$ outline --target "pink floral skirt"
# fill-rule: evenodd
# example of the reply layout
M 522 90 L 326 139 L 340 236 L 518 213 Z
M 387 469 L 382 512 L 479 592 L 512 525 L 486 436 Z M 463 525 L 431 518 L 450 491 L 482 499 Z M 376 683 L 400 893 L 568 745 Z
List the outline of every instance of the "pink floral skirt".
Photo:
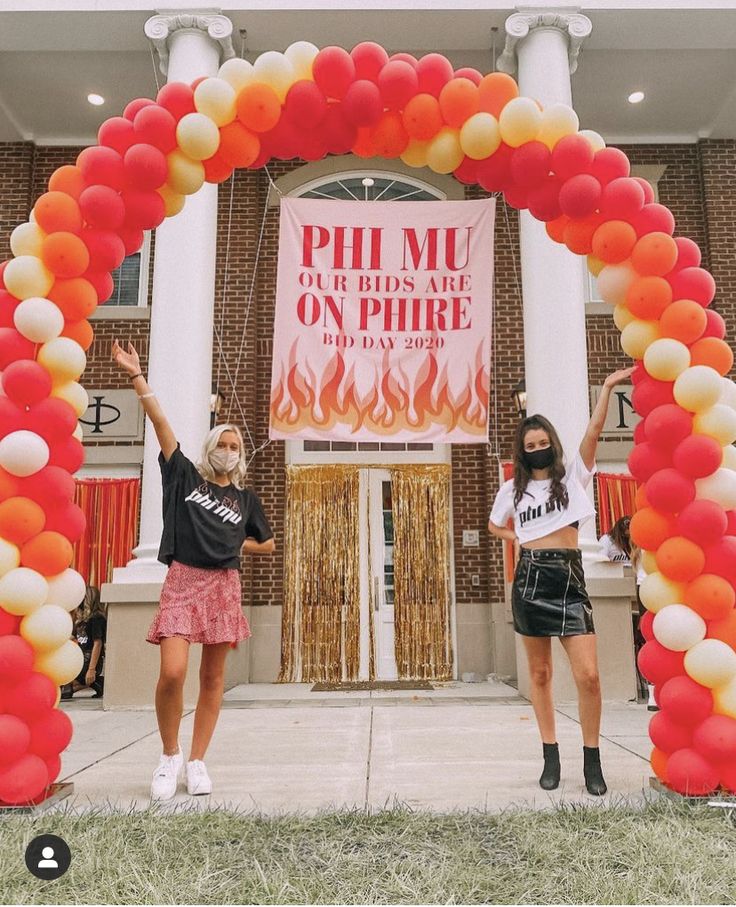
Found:
M 158 610 L 147 636 L 148 642 L 158 645 L 162 638 L 179 637 L 186 639 L 191 643 L 218 644 L 226 642 L 234 644 L 251 636 L 249 625 L 241 610 L 241 587 L 238 569 L 208 569 L 190 566 L 172 560 L 163 586 Z

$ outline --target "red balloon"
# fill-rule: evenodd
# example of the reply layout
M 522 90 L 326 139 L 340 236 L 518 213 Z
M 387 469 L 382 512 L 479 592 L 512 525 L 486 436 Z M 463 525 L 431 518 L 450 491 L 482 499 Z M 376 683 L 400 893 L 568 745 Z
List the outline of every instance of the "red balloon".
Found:
M 315 82 L 328 98 L 342 99 L 356 77 L 355 63 L 349 53 L 342 48 L 335 46 L 329 46 L 320 50 L 313 61 L 313 77 Z
M 446 57 L 438 53 L 429 53 L 420 58 L 417 63 L 417 71 L 419 82 L 419 92 L 430 94 L 437 98 L 445 84 L 453 78 L 455 72 Z
M 601 196 L 601 183 L 590 174 L 582 173 L 567 179 L 561 187 L 559 198 L 560 207 L 562 212 L 572 218 L 581 219 L 587 217 L 597 209 Z
M 736 510 L 727 510 L 726 513 L 727 520 L 727 524 L 726 535 L 736 535 Z
M 507 186 L 504 190 L 504 198 L 507 204 L 511 207 L 518 210 L 523 210 L 527 209 L 529 204 L 528 200 L 529 190 L 524 187 L 517 186 L 512 184 Z
M 30 675 L 34 665 L 34 652 L 29 643 L 19 636 L 1 636 L 0 641 L 0 677 L 7 679 L 11 678 L 16 681 L 22 681 Z
M 12 715 L 0 714 L 0 740 L 2 740 L 2 747 L 0 747 L 0 767 L 15 762 L 28 751 L 31 737 L 29 728 L 21 719 Z
M 697 267 L 700 265 L 702 256 L 698 245 L 691 239 L 684 237 L 676 237 L 674 240 L 678 250 L 678 257 L 675 265 L 672 271 L 678 271 L 684 268 Z
M 20 301 L 5 290 L 0 290 L 0 327 L 14 327 L 14 313 Z
M 674 451 L 672 461 L 675 468 L 682 473 L 694 479 L 706 477 L 712 473 L 721 466 L 723 454 L 721 445 L 713 438 L 709 436 L 696 434 L 691 436 L 680 443 Z
M 125 189 L 121 194 L 126 210 L 126 217 L 125 222 L 126 226 L 141 230 L 154 229 L 160 225 L 165 218 L 165 205 L 162 197 L 155 191 L 145 191 L 133 189 Z
M 671 236 L 675 228 L 675 220 L 669 209 L 662 205 L 654 203 L 645 204 L 640 211 L 631 218 L 631 223 L 639 237 L 652 232 L 662 232 Z
M 668 754 L 692 745 L 693 734 L 692 729 L 674 719 L 666 709 L 662 709 L 652 717 L 649 726 L 649 736 L 656 747 Z
M 463 78 L 467 79 L 477 86 L 479 85 L 483 78 L 483 76 L 480 71 L 471 67 L 464 67 L 454 71 L 454 78 Z
M 388 55 L 384 48 L 374 42 L 367 41 L 360 43 L 353 48 L 350 54 L 355 66 L 356 79 L 376 82 L 384 65 L 388 63 Z
M 285 114 L 299 129 L 312 129 L 318 127 L 323 120 L 327 112 L 327 100 L 324 94 L 316 84 L 309 80 L 300 80 L 293 84 L 286 95 L 285 106 Z
M 376 84 L 364 79 L 352 82 L 345 95 L 343 101 L 343 111 L 347 120 L 358 128 L 377 125 L 383 111 L 383 106 L 380 93 Z
M 684 298 L 694 300 L 704 307 L 709 306 L 715 295 L 716 287 L 715 282 L 710 273 L 699 267 L 686 267 L 668 276 L 668 281 L 672 287 L 674 299 Z
M 0 770 L 0 802 L 11 805 L 19 805 L 29 803 L 42 794 L 48 785 L 48 772 L 45 762 L 38 756 L 31 754 L 27 754 Z
M 640 616 L 638 625 L 639 631 L 646 642 L 654 639 L 653 626 L 654 613 L 647 610 L 644 614 Z
M 692 727 L 701 723 L 711 714 L 713 707 L 713 696 L 709 689 L 697 683 L 685 674 L 670 679 L 663 684 L 660 695 L 660 705 L 672 720 L 682 725 Z
M 108 230 L 118 230 L 123 224 L 125 216 L 125 206 L 118 192 L 110 187 L 103 185 L 93 185 L 85 189 L 81 194 L 79 200 L 79 205 L 83 218 L 90 227 Z M 122 121 L 128 123 L 127 119 Z
M 643 208 L 645 200 L 644 191 L 636 180 L 629 177 L 619 177 L 606 184 L 602 191 L 600 203 L 600 210 L 607 218 L 629 220 Z
M 15 615 L 10 614 L 0 607 L 0 636 L 11 635 L 18 635 L 18 630 L 21 618 Z M 2 709 L 2 705 L 0 705 L 0 709 Z
M 66 714 L 55 707 L 30 724 L 30 751 L 45 760 L 50 759 L 62 752 L 70 743 L 73 731 L 72 722 Z
M 404 52 L 399 52 L 389 56 L 389 62 L 398 61 L 406 62 L 416 69 L 418 64 L 417 58 L 412 54 Z
M 82 465 L 84 461 L 84 447 L 76 437 L 70 437 L 58 441 L 49 446 L 49 458 L 48 465 L 58 466 L 66 470 L 71 473 L 75 473 Z
M 115 231 L 87 228 L 82 231 L 81 237 L 86 246 L 90 256 L 89 270 L 96 272 L 112 271 L 118 268 L 125 258 L 125 245 Z
M 165 155 L 176 149 L 177 145 L 176 130 L 178 119 L 171 111 L 162 106 L 153 104 L 143 108 L 138 112 L 133 120 L 133 128 L 136 143 L 151 147 Z M 131 184 L 138 188 L 158 188 L 154 185 L 144 186 L 131 179 Z M 160 171 L 160 162 L 155 162 L 154 167 Z M 192 100 L 191 109 L 186 112 L 193 112 L 195 108 Z M 133 163 L 133 173 L 136 169 L 137 164 Z M 191 93 L 189 86 L 184 86 L 187 90 Z M 142 168 L 146 169 L 145 164 L 141 164 Z M 147 182 L 153 182 L 151 177 Z
M 660 470 L 668 468 L 671 464 L 669 453 L 655 446 L 648 442 L 636 446 L 631 452 L 628 459 L 629 471 L 638 483 L 646 483 L 650 477 Z
M 321 128 L 328 150 L 331 154 L 345 154 L 351 150 L 357 136 L 357 128 L 346 120 L 341 104 L 330 104 Z
M 646 496 L 651 506 L 664 513 L 677 513 L 694 501 L 696 492 L 694 482 L 674 468 L 664 468 L 652 474 L 646 483 Z
M 685 748 L 670 755 L 667 763 L 666 778 L 667 784 L 678 793 L 693 796 L 701 796 L 712 793 L 717 789 L 719 781 L 719 774 L 718 770 L 693 749 Z
M 705 564 L 703 572 L 717 575 L 724 578 L 732 585 L 736 587 L 736 536 L 725 536 L 717 542 L 705 548 Z
M 2 382 L 3 390 L 12 401 L 20 406 L 28 406 L 38 403 L 48 397 L 52 389 L 51 377 L 45 368 L 30 359 L 22 359 L 14 362 L 7 366 L 2 375 Z
M 56 397 L 48 397 L 32 405 L 28 417 L 28 428 L 48 442 L 58 441 L 69 436 L 77 426 L 77 415 L 67 402 Z
M 555 177 L 548 177 L 540 184 L 530 189 L 528 195 L 529 212 L 538 220 L 544 222 L 549 222 L 560 216 L 561 212 L 559 201 L 560 183 Z
M 306 161 L 314 161 L 323 159 L 328 153 L 327 146 L 322 136 L 317 133 L 309 133 L 302 136 L 299 152 L 299 156 Z
M 29 360 L 34 358 L 35 350 L 35 345 L 29 340 L 22 335 L 14 328 L 0 328 L 0 370 L 5 370 L 13 362 L 17 360 Z
M 119 154 L 124 154 L 127 149 L 136 141 L 132 123 L 126 118 L 117 116 L 108 119 L 102 123 L 98 131 L 98 144 L 104 146 L 111 148 Z
M 632 177 L 640 186 L 644 194 L 644 203 L 647 204 L 654 202 L 655 198 L 654 192 L 652 186 L 646 179 L 639 177 Z
M 144 241 L 144 235 L 143 231 L 137 228 L 123 227 L 115 232 L 117 232 L 124 245 L 126 256 L 132 255 L 141 249 Z
M 73 545 L 82 537 L 86 527 L 86 519 L 84 513 L 78 505 L 69 502 L 59 506 L 55 506 L 46 512 L 45 530 L 58 532 L 65 536 Z
M 89 185 L 102 184 L 117 190 L 122 189 L 125 183 L 125 175 L 122 156 L 116 151 L 111 148 L 100 146 L 92 146 L 84 149 L 78 156 L 76 162 L 85 179 Z
M 12 400 L 6 397 L 0 395 L 0 438 L 11 432 L 22 429 L 27 429 L 27 412 L 22 408 L 23 404 L 18 405 Z M 3 373 L 3 382 L 6 376 Z
M 643 422 L 646 439 L 655 446 L 665 449 L 672 449 L 692 433 L 692 426 L 693 416 L 675 404 L 665 404 L 652 409 Z
M 98 272 L 88 271 L 83 275 L 85 280 L 92 285 L 96 295 L 98 303 L 101 304 L 108 300 L 112 295 L 114 291 L 114 282 L 109 272 Z
M 659 685 L 676 676 L 684 674 L 684 652 L 677 652 L 667 649 L 655 639 L 645 643 L 639 652 L 637 660 L 639 668 L 643 676 L 652 684 Z
M 552 152 L 551 163 L 552 170 L 561 179 L 565 181 L 579 174 L 587 173 L 593 164 L 594 153 L 589 141 L 578 134 L 564 136 L 556 143 Z
M 401 110 L 411 98 L 417 95 L 419 82 L 416 67 L 407 62 L 400 60 L 391 60 L 383 67 L 378 77 L 378 86 L 383 104 L 387 108 L 391 110 Z
M 49 759 L 44 760 L 47 767 L 48 772 L 49 784 L 53 784 L 61 772 L 61 761 L 58 755 Z
M 290 121 L 286 115 L 282 115 L 274 128 L 262 134 L 261 143 L 273 157 L 283 160 L 287 160 L 297 157 L 301 141 L 301 134 L 297 127 Z
M 494 153 L 489 157 L 480 161 L 478 168 L 478 181 L 482 188 L 489 192 L 503 191 L 511 180 L 511 161 L 514 150 L 503 142 Z
M 718 312 L 708 307 L 705 311 L 706 319 L 706 327 L 702 337 L 715 337 L 719 339 L 724 339 L 726 334 L 726 326 L 723 318 Z
M 551 162 L 551 152 L 544 143 L 536 141 L 530 141 L 514 149 L 511 158 L 511 174 L 515 184 L 522 187 L 534 187 L 540 185 L 549 174 Z
M 695 729 L 693 736 L 693 744 L 695 749 L 707 760 L 712 763 L 722 762 L 727 763 L 736 761 L 736 719 L 721 714 L 708 717 Z
M 47 510 L 62 506 L 72 501 L 75 493 L 75 482 L 73 476 L 60 466 L 47 465 L 32 476 L 22 480 L 22 495 L 40 504 Z
M 634 445 L 643 443 L 647 440 L 646 436 L 645 427 L 645 420 L 640 420 L 634 427 L 633 435 Z
M 590 169 L 591 173 L 603 186 L 617 178 L 630 176 L 630 165 L 628 159 L 624 153 L 618 149 L 611 147 L 607 147 L 595 152 Z
M 123 158 L 126 180 L 131 187 L 142 190 L 154 190 L 162 186 L 166 181 L 168 174 L 168 165 L 164 153 L 151 144 L 139 143 L 130 147 Z
M 722 538 L 728 527 L 728 519 L 722 506 L 716 502 L 704 499 L 694 500 L 682 509 L 677 518 L 677 529 L 679 534 L 705 546 L 714 544 Z M 649 486 L 646 493 L 649 494 Z
M 152 99 L 139 97 L 129 102 L 124 109 L 123 114 L 124 117 L 132 121 L 134 120 L 137 113 L 144 108 L 156 104 Z
M 467 185 L 475 185 L 478 181 L 478 161 L 465 156 L 460 164 L 453 174 L 458 181 Z
M 651 411 L 657 407 L 667 404 L 674 404 L 673 382 L 663 382 L 647 376 L 637 383 L 633 390 L 631 399 L 636 412 L 643 417 L 648 416 Z
M 156 99 L 157 104 L 171 114 L 177 123 L 185 115 L 196 111 L 193 89 L 188 84 L 179 82 L 170 82 L 163 86 L 158 93 Z M 149 136 L 145 137 L 139 132 L 142 139 L 160 147 L 159 142 L 155 141 Z M 160 148 L 166 152 L 166 148 Z M 152 107 L 146 109 L 156 109 Z
M 25 721 L 31 721 L 53 707 L 56 700 L 57 688 L 47 676 L 38 672 L 27 673 L 22 678 L 14 677 L 14 682 L 6 692 L 4 704 L 4 708 L 7 713 L 15 715 Z M 21 637 L 7 637 L 17 639 Z

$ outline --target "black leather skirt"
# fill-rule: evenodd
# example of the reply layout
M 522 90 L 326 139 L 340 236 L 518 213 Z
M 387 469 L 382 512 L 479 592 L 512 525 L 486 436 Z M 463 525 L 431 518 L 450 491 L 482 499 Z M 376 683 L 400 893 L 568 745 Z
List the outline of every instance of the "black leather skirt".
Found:
M 516 633 L 533 637 L 555 637 L 591 634 L 595 632 L 591 605 L 586 591 L 581 551 L 577 549 L 522 549 L 512 588 L 512 611 Z

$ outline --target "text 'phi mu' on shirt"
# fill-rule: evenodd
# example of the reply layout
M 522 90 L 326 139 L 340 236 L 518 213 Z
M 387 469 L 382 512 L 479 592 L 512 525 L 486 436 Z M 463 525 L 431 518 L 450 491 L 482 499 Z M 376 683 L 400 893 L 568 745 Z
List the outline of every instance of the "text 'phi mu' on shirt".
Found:
M 159 460 L 162 476 L 164 525 L 158 559 L 167 565 L 175 561 L 191 566 L 216 569 L 238 568 L 240 564 L 240 550 L 247 537 L 263 543 L 274 536 L 257 495 L 249 489 L 238 489 L 232 484 L 223 487 L 207 481 L 178 447 L 167 461 L 160 453 Z
M 530 480 L 525 493 L 515 508 L 513 479 L 506 481 L 501 487 L 495 499 L 489 519 L 493 524 L 503 527 L 513 517 L 515 532 L 521 544 L 546 536 L 575 522 L 581 523 L 595 516 L 595 510 L 586 491 L 596 469 L 588 470 L 578 452 L 567 467 L 562 482 L 568 493 L 568 506 L 561 508 L 550 500 L 551 480 Z

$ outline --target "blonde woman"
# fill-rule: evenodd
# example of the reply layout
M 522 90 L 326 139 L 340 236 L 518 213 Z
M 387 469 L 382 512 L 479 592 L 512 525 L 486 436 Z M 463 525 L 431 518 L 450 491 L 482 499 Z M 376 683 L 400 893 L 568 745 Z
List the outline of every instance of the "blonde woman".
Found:
M 169 566 L 158 609 L 146 640 L 160 647 L 160 673 L 154 702 L 164 751 L 152 778 L 151 799 L 164 800 L 174 797 L 184 761 L 178 738 L 183 706 L 183 689 L 191 644 L 202 644 L 199 697 L 196 708 L 190 756 L 186 766 L 187 791 L 190 795 L 211 794 L 212 785 L 203 760 L 219 716 L 224 684 L 224 666 L 227 653 L 234 644 L 249 637 L 251 632 L 241 609 L 240 553 L 271 554 L 275 547 L 272 531 L 257 495 L 244 487 L 246 468 L 243 440 L 238 428 L 230 424 L 216 426 L 206 435 L 199 462 L 195 465 L 182 452 L 166 416 L 141 371 L 138 354 L 130 342 L 125 350 L 114 340 L 112 358 L 129 377 L 154 428 L 161 450 L 159 457 L 162 475 L 164 523 L 158 559 Z

